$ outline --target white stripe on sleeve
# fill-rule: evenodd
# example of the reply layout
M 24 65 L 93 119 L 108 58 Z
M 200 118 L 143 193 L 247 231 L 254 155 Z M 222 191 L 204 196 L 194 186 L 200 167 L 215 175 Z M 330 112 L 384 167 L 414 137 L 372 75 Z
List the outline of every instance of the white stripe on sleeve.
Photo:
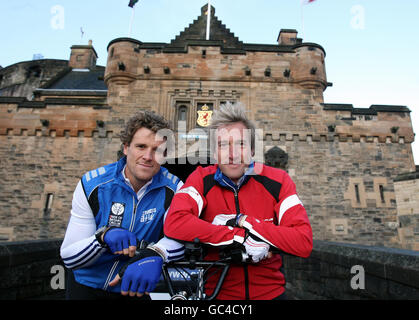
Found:
M 164 237 L 163 238 L 159 240 L 156 244 L 152 245 L 157 247 L 165 253 L 165 262 L 167 262 L 181 259 L 184 255 L 184 245 L 172 239 L 171 239 Z
M 303 204 L 299 198 L 295 193 L 294 195 L 292 195 L 283 200 L 280 206 L 279 211 L 278 221 L 278 225 L 280 225 L 280 222 L 285 212 L 289 209 L 299 204 L 303 205 Z
M 63 242 L 61 246 L 60 253 L 64 263 L 67 268 L 75 269 L 87 266 L 94 263 L 106 250 L 100 246 L 94 235 L 97 228 L 94 216 L 87 200 L 80 181 L 79 182 L 73 195 L 71 214 Z
M 200 194 L 193 186 L 188 186 L 190 187 L 187 187 L 178 191 L 177 194 L 179 193 L 183 193 L 187 194 L 193 199 L 194 199 L 197 204 L 199 212 L 198 216 L 199 215 L 200 216 L 203 206 L 203 200 Z

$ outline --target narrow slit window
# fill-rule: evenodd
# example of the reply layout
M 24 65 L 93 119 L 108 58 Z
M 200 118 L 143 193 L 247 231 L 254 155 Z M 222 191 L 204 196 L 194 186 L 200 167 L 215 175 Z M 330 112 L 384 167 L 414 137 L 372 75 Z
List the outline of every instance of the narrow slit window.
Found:
M 49 216 L 51 212 L 53 200 L 54 196 L 53 193 L 48 193 L 46 199 L 44 211 L 44 216 Z
M 384 191 L 384 187 L 383 185 L 379 185 L 379 189 L 381 201 L 383 203 L 385 203 Z
M 355 184 L 355 191 L 356 199 L 357 203 L 360 203 L 360 198 L 359 189 L 359 185 L 357 184 Z

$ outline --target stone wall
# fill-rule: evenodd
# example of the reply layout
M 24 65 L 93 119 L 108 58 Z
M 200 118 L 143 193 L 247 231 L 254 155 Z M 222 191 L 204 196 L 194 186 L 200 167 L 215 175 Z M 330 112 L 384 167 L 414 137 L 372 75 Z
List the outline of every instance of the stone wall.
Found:
M 6 243 L 0 241 L 0 300 L 44 299 L 64 299 L 64 290 L 54 290 L 51 284 L 52 278 L 58 272 L 52 267 L 63 265 L 59 254 L 59 250 L 62 240 L 49 240 L 47 241 L 34 241 L 12 242 Z M 57 267 L 63 272 L 64 268 Z
M 33 95 L 33 91 L 37 88 L 39 88 L 62 72 L 68 71 L 68 60 L 46 59 L 27 61 L 11 65 L 0 70 L 0 96 L 24 97 L 31 100 Z
M 298 192 L 307 210 L 313 229 L 314 239 L 396 247 L 400 246 L 397 230 L 398 225 L 393 180 L 397 175 L 401 167 L 408 168 L 409 161 L 404 154 L 409 146 L 402 144 L 362 143 L 349 141 L 341 143 L 337 137 L 331 137 L 332 141 L 327 141 L 328 137 L 321 138 L 317 141 L 300 141 L 296 138 L 288 140 L 285 138 L 271 143 L 277 145 L 288 153 L 288 172 L 296 184 Z
M 396 177 L 394 185 L 395 185 L 395 192 L 396 196 L 398 220 L 400 224 L 399 227 L 399 234 L 403 247 L 414 250 L 419 250 L 419 241 L 417 240 L 419 236 L 419 166 L 416 166 L 416 171 L 403 173 Z
M 78 181 L 85 172 L 117 160 L 117 153 L 120 148 L 120 141 L 111 125 L 102 127 L 97 125 L 97 120 L 102 119 L 106 121 L 109 110 L 92 105 L 77 105 L 67 106 L 45 105 L 41 108 L 18 107 L 18 103 L 0 104 L 0 148 L 1 160 L 0 175 L 2 179 L 0 186 L 1 201 L 0 220 L 0 240 L 16 241 L 58 238 L 63 237 L 67 225 L 71 207 L 72 195 Z M 49 121 L 47 125 L 42 125 L 41 120 Z M 47 204 L 49 197 L 51 202 Z
M 319 241 L 314 241 L 314 248 L 310 257 L 305 259 L 289 255 L 284 255 L 284 269 L 287 282 L 287 294 L 291 299 L 314 300 L 320 299 L 333 300 L 358 300 L 362 299 L 369 300 L 419 300 L 419 253 L 414 251 L 338 243 Z
M 0 148 L 2 153 L 8 155 L 7 160 L 3 160 L 0 172 L 2 179 L 0 190 L 2 201 L 0 232 L 3 236 L 3 240 L 12 240 L 16 241 L 54 238 L 63 236 L 69 219 L 73 191 L 83 173 L 109 163 L 116 161 L 120 143 L 118 139 L 112 138 L 84 139 L 76 137 L 61 138 L 41 137 L 17 137 L 0 136 Z M 51 208 L 47 208 L 47 199 L 49 194 L 53 195 Z
M 306 259 L 284 254 L 284 270 L 286 278 L 287 295 L 289 299 L 314 300 L 356 300 L 361 299 L 376 300 L 394 300 L 419 299 L 419 253 L 414 251 L 319 241 L 315 241 L 313 251 L 310 257 Z M 63 299 L 65 294 L 65 270 L 59 255 L 61 240 L 46 240 L 42 241 L 28 241 L 8 243 L 4 242 L 0 243 L 0 300 L 31 299 Z M 158 286 L 158 292 L 166 292 L 165 285 L 162 281 Z

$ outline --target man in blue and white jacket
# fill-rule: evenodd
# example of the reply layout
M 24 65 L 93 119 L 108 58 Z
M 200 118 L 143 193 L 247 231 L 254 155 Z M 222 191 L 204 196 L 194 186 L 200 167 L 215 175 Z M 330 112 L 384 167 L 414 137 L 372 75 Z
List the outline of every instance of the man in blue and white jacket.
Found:
M 61 256 L 66 267 L 71 270 L 67 288 L 67 299 L 77 299 L 118 298 L 122 295 L 136 296 L 149 299 L 148 293 L 153 291 L 160 278 L 162 263 L 183 257 L 183 245 L 173 240 L 163 237 L 163 224 L 166 213 L 174 194 L 184 184 L 160 165 L 163 158 L 165 140 L 158 136 L 158 131 L 170 127 L 165 119 L 151 112 L 141 112 L 129 120 L 125 129 L 120 136 L 125 156 L 116 162 L 85 173 L 77 186 L 73 195 L 71 214 L 66 233 L 61 248 Z M 137 252 L 137 245 L 142 239 L 153 244 Z

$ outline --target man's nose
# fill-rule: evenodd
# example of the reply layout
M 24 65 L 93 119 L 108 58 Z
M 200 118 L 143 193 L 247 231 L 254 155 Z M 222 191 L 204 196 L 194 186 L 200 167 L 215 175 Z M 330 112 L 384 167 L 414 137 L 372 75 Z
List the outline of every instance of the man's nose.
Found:
M 151 149 L 147 149 L 147 151 L 146 149 L 143 155 L 143 158 L 147 160 L 152 160 L 154 155 L 152 150 Z
M 234 159 L 238 157 L 239 155 L 240 157 L 240 151 L 241 151 L 239 147 L 235 146 L 234 144 L 230 144 L 229 149 L 229 157 L 230 159 Z

